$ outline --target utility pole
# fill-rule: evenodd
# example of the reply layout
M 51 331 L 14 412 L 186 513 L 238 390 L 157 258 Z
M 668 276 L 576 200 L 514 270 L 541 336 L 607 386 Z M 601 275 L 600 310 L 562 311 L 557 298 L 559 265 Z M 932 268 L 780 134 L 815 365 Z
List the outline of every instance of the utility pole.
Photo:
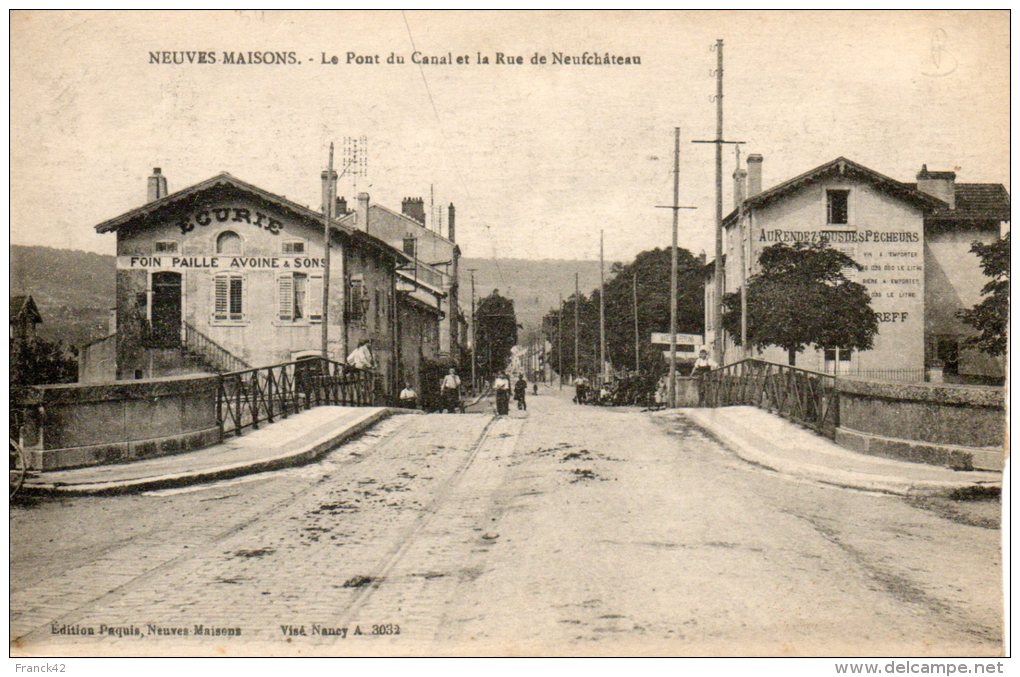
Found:
M 334 205 L 337 176 L 333 169 L 334 155 L 334 145 L 330 142 L 328 167 L 323 176 L 327 183 L 324 199 L 323 211 L 324 231 L 324 247 L 323 293 L 321 315 L 321 351 L 323 359 L 328 359 L 329 297 L 330 273 L 331 227 L 331 216 Z M 341 356 L 342 360 L 347 356 Z
M 636 270 L 633 274 L 633 297 L 634 319 L 635 343 L 635 370 L 640 372 L 640 342 L 638 316 L 637 276 Z
M 558 326 L 557 334 L 558 344 L 557 354 L 558 352 L 558 365 L 559 389 L 562 389 L 563 372 L 562 349 L 562 324 L 563 306 L 562 294 L 559 294 L 559 301 Z
M 473 392 L 477 386 L 476 375 L 476 353 L 477 335 L 475 321 L 475 281 L 474 274 L 476 269 L 472 268 L 469 271 L 471 279 L 471 310 L 470 321 L 471 343 L 471 380 Z
M 599 353 L 600 365 L 599 370 L 604 382 L 607 378 L 606 358 L 605 353 L 606 349 L 605 328 L 605 304 L 604 293 L 605 289 L 604 278 L 604 232 L 600 230 L 600 344 Z
M 716 83 L 716 94 L 714 98 L 716 105 L 716 138 L 712 140 L 697 140 L 692 143 L 710 143 L 716 145 L 716 217 L 714 283 L 713 326 L 715 358 L 720 366 L 724 363 L 724 347 L 722 321 L 724 287 L 723 282 L 724 268 L 722 259 L 723 255 L 722 166 L 722 144 L 742 144 L 742 141 L 726 141 L 723 137 L 723 39 L 717 39 L 714 48 L 717 54 Z
M 574 320 L 574 379 L 576 380 L 579 376 L 579 288 L 578 273 L 575 271 Z
M 740 292 L 741 326 L 741 345 L 744 359 L 751 357 L 751 351 L 747 339 L 747 315 L 748 311 L 747 300 L 747 286 L 751 264 L 750 260 L 751 236 L 747 231 L 742 239 L 746 241 L 746 245 L 742 242 L 742 268 Z M 740 167 L 740 145 L 735 145 L 736 166 L 734 176 L 737 180 L 744 180 L 739 177 Z M 742 200 L 736 205 L 738 222 L 742 223 L 743 202 Z M 741 194 L 746 194 L 746 189 Z M 742 225 L 741 230 L 745 230 Z
M 670 284 L 670 361 L 668 391 L 668 404 L 670 408 L 676 408 L 676 356 L 678 263 L 678 215 L 680 209 L 695 209 L 695 207 L 679 206 L 679 164 L 680 128 L 676 126 L 674 138 L 674 179 L 673 204 L 668 206 L 657 205 L 657 208 L 669 208 L 673 211 Z

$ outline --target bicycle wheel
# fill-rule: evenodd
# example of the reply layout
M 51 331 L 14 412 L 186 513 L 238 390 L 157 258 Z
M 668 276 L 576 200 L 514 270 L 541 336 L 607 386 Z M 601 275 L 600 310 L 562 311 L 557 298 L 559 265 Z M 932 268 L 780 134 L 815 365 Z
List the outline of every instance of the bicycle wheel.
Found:
M 22 486 L 24 482 L 27 470 L 26 458 L 23 450 L 20 444 L 13 439 L 10 439 L 9 452 L 10 467 L 9 476 L 9 499 L 12 499 Z

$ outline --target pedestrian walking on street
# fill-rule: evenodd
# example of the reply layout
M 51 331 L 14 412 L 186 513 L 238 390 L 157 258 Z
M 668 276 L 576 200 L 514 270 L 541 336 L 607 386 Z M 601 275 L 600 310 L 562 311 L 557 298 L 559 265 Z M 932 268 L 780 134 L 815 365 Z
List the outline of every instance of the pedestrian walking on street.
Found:
M 493 389 L 495 393 L 496 399 L 497 416 L 504 416 L 509 414 L 509 403 L 511 384 L 509 377 L 505 372 L 500 372 L 496 377 L 493 384 Z
M 517 403 L 517 410 L 526 410 L 527 408 L 526 402 L 527 384 L 523 376 L 524 375 L 519 375 L 518 379 L 514 386 L 514 398 Z
M 451 367 L 441 383 L 441 398 L 440 413 L 447 409 L 450 413 L 456 413 L 460 408 L 460 394 L 461 380 L 456 373 L 456 369 Z

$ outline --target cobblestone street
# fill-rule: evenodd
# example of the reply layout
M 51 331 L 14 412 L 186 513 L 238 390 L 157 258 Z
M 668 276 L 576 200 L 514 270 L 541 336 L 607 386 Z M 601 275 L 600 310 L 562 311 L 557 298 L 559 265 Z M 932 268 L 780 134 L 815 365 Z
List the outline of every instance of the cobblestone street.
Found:
M 693 426 L 663 422 L 637 410 L 573 406 L 566 391 L 542 390 L 525 411 L 494 419 L 484 402 L 479 413 L 393 417 L 310 465 L 215 483 L 125 496 L 43 500 L 11 509 L 11 637 L 15 650 L 29 654 L 413 655 L 418 654 L 684 654 L 793 655 L 999 654 L 1002 650 L 1000 532 L 996 526 L 900 498 L 797 481 L 746 463 Z

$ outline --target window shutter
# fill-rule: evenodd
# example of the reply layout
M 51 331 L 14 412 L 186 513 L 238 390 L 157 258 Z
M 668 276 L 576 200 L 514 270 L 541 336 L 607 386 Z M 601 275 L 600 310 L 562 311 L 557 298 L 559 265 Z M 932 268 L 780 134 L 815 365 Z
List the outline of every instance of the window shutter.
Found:
M 314 321 L 322 321 L 322 313 L 323 279 L 322 275 L 316 275 L 309 278 L 308 291 L 308 296 L 306 300 L 308 311 L 309 320 Z
M 369 291 L 366 285 L 363 282 L 360 289 L 361 299 L 361 315 L 360 319 L 363 326 L 367 325 L 368 316 L 370 305 L 370 298 Z
M 279 319 L 285 321 L 293 321 L 293 279 L 291 274 L 284 274 L 278 278 L 278 291 Z
M 245 295 L 243 282 L 243 278 L 239 276 L 231 276 L 229 279 L 229 318 L 233 320 L 243 320 Z
M 228 286 L 229 278 L 223 276 L 215 277 L 214 304 L 214 319 L 227 319 L 228 311 Z
M 247 291 L 243 276 L 239 276 L 234 280 L 239 288 L 239 306 L 236 320 L 237 319 L 244 319 L 246 307 L 247 307 Z

